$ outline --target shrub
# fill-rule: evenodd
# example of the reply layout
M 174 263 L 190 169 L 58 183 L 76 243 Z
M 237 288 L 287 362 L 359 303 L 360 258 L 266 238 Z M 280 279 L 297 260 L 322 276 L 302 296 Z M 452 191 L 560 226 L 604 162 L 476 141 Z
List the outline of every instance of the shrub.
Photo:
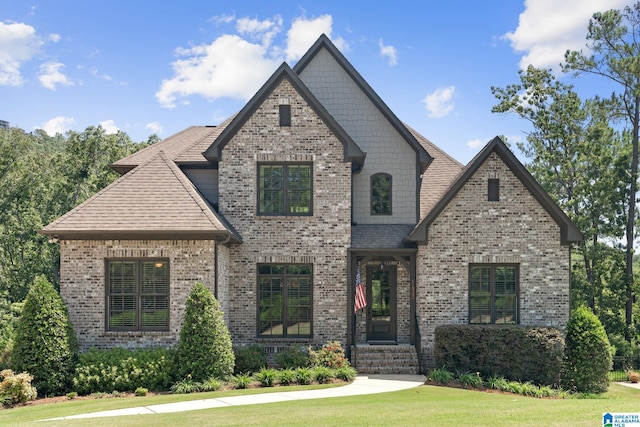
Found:
M 170 349 L 138 349 L 132 350 L 121 348 L 114 348 L 106 350 L 93 349 L 79 356 L 79 362 L 72 380 L 74 391 L 84 395 L 97 392 L 126 391 L 134 391 L 138 386 L 157 391 L 167 390 L 177 377 L 176 352 Z
M 459 375 L 458 380 L 464 388 L 471 387 L 477 388 L 482 387 L 484 383 L 478 372 L 474 373 L 464 373 Z
M 13 371 L 28 371 L 33 377 L 33 383 L 43 396 L 67 391 L 77 358 L 77 343 L 75 335 L 68 317 L 67 310 L 57 291 L 42 275 L 35 279 L 34 283 L 25 300 L 22 312 L 17 324 L 12 359 Z
M 335 378 L 335 374 L 334 370 L 325 366 L 318 366 L 314 368 L 314 372 L 315 380 L 319 383 L 323 384 L 329 382 L 330 380 Z
M 627 373 L 627 377 L 629 382 L 634 383 L 638 383 L 640 379 L 640 373 L 637 372 L 632 370 L 629 370 Z
M 16 374 L 11 370 L 0 371 L 0 402 L 2 405 L 9 406 L 16 404 L 21 404 L 34 399 L 37 397 L 37 390 L 31 384 L 33 377 L 27 373 Z
M 598 318 L 587 307 L 580 307 L 572 312 L 567 326 L 566 349 L 566 354 L 563 372 L 563 384 L 565 388 L 581 393 L 604 393 L 608 387 L 608 374 L 612 365 L 612 359 L 609 342 L 604 328 Z
M 309 354 L 303 346 L 299 345 L 295 345 L 288 347 L 282 352 L 276 355 L 276 361 L 280 367 L 285 369 L 290 368 L 294 369 L 306 366 L 308 360 Z
M 276 370 L 271 368 L 262 368 L 254 377 L 260 382 L 262 386 L 267 387 L 271 387 L 275 385 L 277 380 L 278 374 Z
M 342 367 L 337 369 L 336 372 L 336 378 L 340 379 L 341 380 L 349 382 L 353 381 L 356 377 L 357 375 L 357 371 L 353 368 L 350 366 L 344 366 Z
M 441 384 L 447 384 L 453 380 L 454 375 L 444 367 L 435 369 L 430 372 L 427 378 L 429 380 L 437 382 Z
M 255 344 L 245 347 L 238 347 L 234 348 L 235 362 L 234 373 L 254 373 L 267 366 L 266 350 L 262 346 Z
M 183 326 L 180 332 L 180 341 L 178 347 L 178 354 L 180 375 L 185 377 L 190 374 L 195 381 L 202 381 L 211 377 L 226 379 L 232 375 L 235 363 L 230 334 L 224 322 L 224 317 L 218 302 L 207 288 L 203 284 L 198 282 L 194 286 L 187 299 Z
M 564 334 L 556 328 L 536 327 L 527 327 L 515 325 L 448 325 L 435 328 L 435 350 L 436 362 L 439 367 L 445 365 L 452 370 L 462 372 L 479 372 L 484 378 L 494 375 L 503 376 L 511 380 L 527 381 L 549 385 L 559 384 L 564 352 Z
M 212 377 L 202 382 L 200 389 L 204 392 L 212 391 L 216 391 L 221 389 L 223 385 L 222 381 L 214 377 Z
M 303 367 L 296 369 L 296 377 L 297 383 L 303 385 L 307 385 L 313 383 L 315 379 L 314 372 L 311 368 Z
M 294 369 L 288 368 L 289 369 L 285 369 L 278 371 L 278 378 L 277 380 L 280 384 L 285 385 L 290 385 L 296 383 L 296 373 Z
M 248 374 L 239 374 L 234 377 L 233 378 L 233 382 L 235 386 L 236 389 L 245 389 L 249 387 L 253 380 L 252 376 Z
M 13 346 L 15 331 L 15 327 L 22 311 L 23 303 L 11 303 L 6 299 L 0 297 L 0 370 L 7 369 L 11 366 L 11 357 Z
M 176 394 L 184 394 L 195 393 L 201 391 L 201 383 L 193 380 L 191 376 L 188 376 L 184 379 L 178 381 L 170 387 L 171 391 Z
M 70 400 L 72 400 L 78 397 L 78 393 L 74 391 L 66 393 L 66 397 Z
M 136 396 L 145 396 L 148 394 L 149 390 L 147 388 L 141 387 L 139 387 L 135 389 L 134 394 Z
M 344 350 L 339 342 L 333 341 L 326 344 L 319 350 L 308 349 L 309 356 L 308 357 L 310 366 L 322 366 L 335 369 L 345 366 L 350 366 L 348 361 L 345 356 Z

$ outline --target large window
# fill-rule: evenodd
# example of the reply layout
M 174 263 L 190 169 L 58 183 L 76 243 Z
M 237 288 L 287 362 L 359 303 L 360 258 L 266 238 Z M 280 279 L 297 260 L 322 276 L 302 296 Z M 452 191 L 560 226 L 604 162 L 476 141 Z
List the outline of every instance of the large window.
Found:
M 125 260 L 110 260 L 106 261 L 107 303 L 107 330 L 118 331 L 165 331 L 169 329 L 169 264 L 167 259 L 129 259 Z
M 469 323 L 480 324 L 518 324 L 518 294 L 519 290 L 518 265 L 488 264 L 486 265 L 470 265 L 469 300 Z
M 304 264 L 258 264 L 258 337 L 312 337 L 312 265 Z
M 258 213 L 262 215 L 312 215 L 312 164 L 258 164 Z
M 392 179 L 391 175 L 384 173 L 377 173 L 371 177 L 371 215 L 392 215 Z

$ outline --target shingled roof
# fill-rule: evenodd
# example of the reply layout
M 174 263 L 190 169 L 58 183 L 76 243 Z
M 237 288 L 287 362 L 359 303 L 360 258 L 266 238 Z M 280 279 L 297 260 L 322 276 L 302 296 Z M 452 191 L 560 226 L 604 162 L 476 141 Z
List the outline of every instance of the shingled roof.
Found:
M 161 150 L 152 158 L 123 176 L 86 201 L 44 228 L 41 233 L 59 238 L 70 239 L 97 238 L 140 239 L 221 239 L 241 242 L 239 235 L 209 204 L 166 153 Z

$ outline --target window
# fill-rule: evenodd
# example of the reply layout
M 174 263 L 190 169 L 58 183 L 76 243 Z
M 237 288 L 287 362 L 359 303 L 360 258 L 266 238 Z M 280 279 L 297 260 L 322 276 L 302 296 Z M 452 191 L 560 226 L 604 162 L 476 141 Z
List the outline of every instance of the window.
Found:
M 488 182 L 488 201 L 498 201 L 500 200 L 499 193 L 499 180 L 497 179 L 489 179 Z
M 258 337 L 312 337 L 311 323 L 312 307 L 312 265 L 304 264 L 258 264 Z
M 490 264 L 486 265 L 470 265 L 469 300 L 469 323 L 484 324 L 518 324 L 518 265 L 511 265 Z
M 114 331 L 165 331 L 169 329 L 169 264 L 167 259 L 146 259 L 128 260 L 108 260 L 106 264 L 107 300 L 107 330 Z
M 312 215 L 312 164 L 258 164 L 258 214 L 263 215 Z
M 371 176 L 371 215 L 392 215 L 392 179 L 391 175 L 384 173 L 378 173 Z
M 291 126 L 291 106 L 289 105 L 280 105 L 279 108 L 279 125 L 282 127 L 287 127 Z

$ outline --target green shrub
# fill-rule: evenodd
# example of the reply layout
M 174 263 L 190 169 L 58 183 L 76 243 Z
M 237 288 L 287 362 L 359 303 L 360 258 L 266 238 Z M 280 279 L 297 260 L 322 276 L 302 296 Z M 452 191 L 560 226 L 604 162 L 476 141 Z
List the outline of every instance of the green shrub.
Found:
M 255 344 L 245 347 L 238 347 L 234 348 L 235 362 L 234 373 L 254 373 L 267 366 L 266 350 L 262 346 Z
M 31 383 L 33 377 L 27 373 L 16 374 L 11 370 L 0 371 L 0 403 L 4 406 L 10 406 L 16 404 L 21 404 L 33 400 L 37 397 L 37 390 Z
M 134 394 L 136 396 L 145 396 L 148 394 L 149 390 L 147 388 L 141 387 L 139 387 L 135 389 Z
M 78 393 L 74 391 L 66 393 L 66 397 L 70 400 L 72 400 L 78 397 Z
M 223 385 L 222 381 L 214 377 L 208 379 L 201 383 L 201 391 L 205 392 L 212 391 L 216 391 L 221 389 Z
M 74 390 L 79 393 L 85 395 L 97 392 L 126 391 L 132 391 L 139 387 L 160 391 L 168 390 L 177 377 L 176 351 L 169 349 L 138 349 L 132 350 L 121 348 L 115 348 L 106 350 L 93 349 L 79 356 L 79 362 L 72 380 Z
M 275 385 L 277 380 L 278 374 L 276 370 L 271 368 L 262 368 L 257 374 L 256 372 L 255 378 L 260 382 L 262 386 L 267 387 L 271 387 Z
M 315 378 L 314 371 L 310 368 L 306 367 L 296 368 L 296 380 L 298 384 L 304 385 L 308 385 L 314 382 Z
M 322 366 L 335 369 L 345 366 L 350 366 L 348 361 L 345 356 L 344 350 L 339 342 L 333 341 L 326 344 L 319 350 L 308 349 L 308 364 L 315 367 Z
M 356 377 L 357 376 L 357 372 L 353 367 L 349 366 L 344 366 L 342 367 L 337 369 L 336 372 L 336 378 L 337 378 L 344 381 L 349 382 L 353 381 Z
M 458 380 L 464 388 L 471 387 L 477 388 L 481 387 L 485 384 L 482 379 L 478 373 L 463 373 L 458 376 Z
M 479 372 L 484 378 L 494 375 L 503 376 L 511 380 L 530 381 L 539 384 L 551 385 L 559 384 L 564 354 L 564 335 L 559 329 L 542 327 L 529 327 L 514 325 L 448 325 L 435 328 L 435 352 L 437 366 L 446 366 L 454 371 L 463 372 Z
M 253 377 L 249 374 L 239 374 L 233 377 L 233 382 L 236 389 L 245 389 L 249 387 L 253 380 Z
M 612 365 L 612 359 L 609 342 L 604 328 L 598 318 L 587 307 L 580 307 L 572 312 L 567 326 L 566 349 L 566 354 L 563 372 L 563 386 L 576 392 L 583 393 L 604 393 L 608 387 L 608 373 Z
M 13 345 L 16 325 L 22 311 L 23 303 L 11 303 L 6 299 L 0 297 L 0 370 L 7 369 L 11 366 L 11 356 L 13 349 Z
M 61 394 L 68 390 L 77 358 L 77 343 L 75 335 L 68 317 L 67 310 L 60 296 L 51 283 L 45 278 L 40 275 L 35 281 L 25 300 L 22 312 L 17 324 L 12 359 L 13 370 L 17 372 L 25 371 L 30 373 L 33 377 L 33 383 L 42 395 Z
M 487 386 L 491 389 L 502 391 L 507 391 L 508 381 L 503 377 L 496 376 L 494 375 L 489 378 L 487 382 Z
M 178 394 L 187 394 L 199 392 L 201 391 L 201 383 L 193 380 L 192 376 L 188 376 L 184 379 L 180 380 L 173 384 L 170 388 L 171 392 Z
M 289 368 L 294 369 L 306 366 L 308 362 L 308 358 L 309 356 L 307 350 L 303 346 L 299 345 L 288 346 L 283 352 L 276 354 L 276 361 L 281 368 L 287 369 Z
M 315 379 L 318 383 L 322 384 L 327 383 L 331 380 L 335 378 L 335 373 L 334 369 L 329 368 L 325 366 L 318 366 L 314 368 L 313 367 Z
M 181 376 L 191 375 L 195 381 L 202 381 L 212 377 L 226 379 L 232 375 L 234 368 L 234 355 L 230 335 L 224 321 L 224 314 L 220 309 L 219 304 L 212 294 L 203 284 L 198 282 L 194 286 L 187 299 L 184 320 L 180 335 L 180 341 L 178 347 L 179 371 Z
M 277 381 L 282 385 L 288 385 L 295 384 L 296 382 L 296 373 L 294 369 L 288 368 L 289 369 L 285 369 L 278 371 L 278 377 Z
M 441 384 L 447 384 L 453 380 L 454 375 L 444 367 L 440 368 L 434 369 L 429 372 L 428 379 L 429 380 L 437 382 Z

